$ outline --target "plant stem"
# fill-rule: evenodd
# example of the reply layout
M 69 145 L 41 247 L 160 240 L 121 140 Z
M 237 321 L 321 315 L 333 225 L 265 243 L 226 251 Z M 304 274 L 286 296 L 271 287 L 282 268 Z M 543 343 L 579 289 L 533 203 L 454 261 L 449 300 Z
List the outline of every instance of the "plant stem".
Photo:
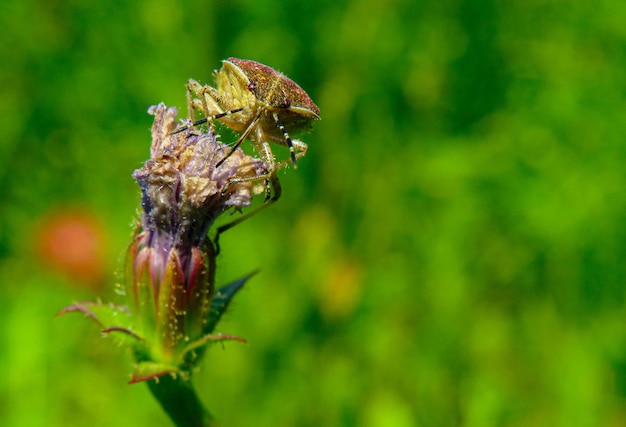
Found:
M 167 414 L 177 427 L 218 427 L 217 423 L 211 415 L 204 407 L 200 401 L 192 385 L 190 380 L 181 379 L 181 376 L 174 377 L 167 375 L 158 379 L 158 382 L 153 380 L 147 382 L 149 389 Z

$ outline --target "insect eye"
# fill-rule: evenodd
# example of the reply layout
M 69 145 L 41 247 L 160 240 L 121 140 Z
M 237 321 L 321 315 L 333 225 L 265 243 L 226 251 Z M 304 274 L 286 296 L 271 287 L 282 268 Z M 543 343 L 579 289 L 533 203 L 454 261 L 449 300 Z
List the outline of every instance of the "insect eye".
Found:
M 253 81 L 251 81 L 248 86 L 248 90 L 250 91 L 254 91 L 255 87 L 256 89 L 257 83 Z

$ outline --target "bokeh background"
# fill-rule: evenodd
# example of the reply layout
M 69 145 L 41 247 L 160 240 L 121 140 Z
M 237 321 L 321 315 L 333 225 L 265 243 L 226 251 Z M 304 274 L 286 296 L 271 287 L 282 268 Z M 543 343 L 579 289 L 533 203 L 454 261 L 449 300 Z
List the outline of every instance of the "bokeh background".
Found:
M 145 110 L 160 101 L 185 109 L 185 83 L 189 77 L 209 84 L 222 59 L 232 56 L 257 60 L 283 71 L 301 85 L 319 105 L 323 118 L 304 139 L 311 148 L 297 170 L 281 174 L 285 194 L 280 202 L 223 236 L 218 278 L 221 284 L 260 268 L 219 329 L 248 339 L 249 345 L 230 343 L 212 348 L 195 382 L 204 401 L 224 426 L 626 426 L 626 224 L 626 108 L 626 6 L 614 1 L 327 0 L 282 2 L 277 0 L 96 2 L 47 0 L 2 0 L 0 8 L 0 422 L 4 426 L 171 426 L 143 384 L 128 386 L 132 358 L 81 315 L 55 316 L 59 309 L 77 300 L 115 300 L 116 275 L 139 205 L 139 191 L 130 174 L 148 157 L 151 119 Z

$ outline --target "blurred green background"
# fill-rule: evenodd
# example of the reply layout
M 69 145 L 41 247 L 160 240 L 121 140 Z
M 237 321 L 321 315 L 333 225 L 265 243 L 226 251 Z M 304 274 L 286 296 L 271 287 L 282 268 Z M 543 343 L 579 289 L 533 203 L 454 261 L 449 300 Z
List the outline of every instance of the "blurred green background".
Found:
M 131 225 L 139 205 L 139 191 L 130 174 L 148 157 L 151 119 L 145 110 L 160 100 L 185 112 L 185 83 L 190 77 L 209 84 L 222 59 L 232 56 L 257 60 L 285 72 L 308 92 L 321 109 L 322 119 L 304 139 L 311 147 L 297 169 L 280 175 L 285 194 L 279 203 L 224 235 L 217 279 L 221 284 L 261 268 L 221 324 L 220 331 L 247 337 L 249 345 L 230 343 L 212 348 L 195 382 L 204 401 L 224 426 L 626 426 L 626 264 L 626 141 L 626 6 L 616 1 L 447 1 L 371 0 L 168 2 L 154 0 L 111 2 L 4 0 L 0 3 L 0 358 L 0 425 L 5 426 L 170 426 L 144 385 L 127 385 L 132 359 L 109 338 L 103 339 L 94 324 L 76 315 L 54 318 L 59 309 L 77 300 L 114 300 L 115 271 L 131 236 Z

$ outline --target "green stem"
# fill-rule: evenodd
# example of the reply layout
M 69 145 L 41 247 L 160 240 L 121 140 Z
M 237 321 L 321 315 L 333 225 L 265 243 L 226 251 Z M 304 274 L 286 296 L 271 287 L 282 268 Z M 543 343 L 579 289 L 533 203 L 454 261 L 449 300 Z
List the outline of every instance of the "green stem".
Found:
M 149 389 L 173 422 L 178 427 L 218 427 L 217 423 L 211 415 L 203 406 L 194 390 L 190 380 L 185 380 L 178 376 L 176 378 L 168 375 L 158 378 L 158 382 L 151 380 L 147 382 Z

